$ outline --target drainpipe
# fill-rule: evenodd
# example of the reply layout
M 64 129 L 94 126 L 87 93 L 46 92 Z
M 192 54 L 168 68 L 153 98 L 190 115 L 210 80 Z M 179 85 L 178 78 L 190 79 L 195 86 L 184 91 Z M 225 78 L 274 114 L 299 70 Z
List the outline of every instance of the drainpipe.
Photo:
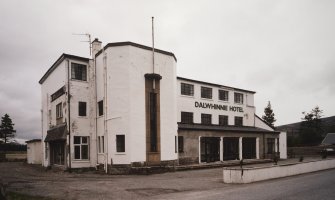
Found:
M 68 75 L 68 94 L 67 98 L 68 102 L 67 101 L 68 109 L 68 125 L 69 141 L 69 151 L 68 149 L 69 153 L 69 172 L 71 172 L 71 130 L 70 125 L 71 127 L 70 121 L 71 123 L 70 118 L 70 68 L 69 59 L 67 59 Z
M 95 128 L 96 144 L 96 165 L 98 165 L 98 158 L 99 156 L 98 157 L 99 152 L 98 145 L 101 145 L 98 143 L 98 139 L 97 126 L 98 113 L 98 109 L 97 102 L 98 102 L 97 97 L 97 84 L 96 67 L 96 57 L 97 56 L 93 55 L 94 61 L 94 73 L 95 89 L 95 112 L 96 110 L 95 115 L 96 113 L 95 118 Z
M 107 75 L 108 77 L 107 70 L 107 55 L 104 50 L 104 47 L 103 50 L 103 58 L 104 76 L 104 112 L 104 137 L 107 142 L 105 156 L 105 172 L 108 173 L 108 136 L 107 121 L 108 117 L 107 119 L 107 98 L 108 90 L 107 86 L 108 86 L 107 82 L 108 80 Z

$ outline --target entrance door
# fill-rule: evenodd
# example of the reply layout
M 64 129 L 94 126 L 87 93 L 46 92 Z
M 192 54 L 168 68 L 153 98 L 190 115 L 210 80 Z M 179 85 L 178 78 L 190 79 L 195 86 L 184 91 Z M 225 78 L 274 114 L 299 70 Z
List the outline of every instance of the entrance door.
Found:
M 243 138 L 242 141 L 242 150 L 243 148 L 242 153 L 243 159 L 256 159 L 256 138 Z
M 220 138 L 218 137 L 202 137 L 200 143 L 201 141 L 201 147 L 200 152 L 201 150 L 201 162 L 212 162 L 219 161 L 220 159 Z
M 239 138 L 230 137 L 226 137 L 224 138 L 223 139 L 223 160 L 234 160 L 239 159 Z
M 50 164 L 52 165 L 56 164 L 57 165 L 64 165 L 65 163 L 65 142 L 53 142 L 51 143 L 50 144 Z

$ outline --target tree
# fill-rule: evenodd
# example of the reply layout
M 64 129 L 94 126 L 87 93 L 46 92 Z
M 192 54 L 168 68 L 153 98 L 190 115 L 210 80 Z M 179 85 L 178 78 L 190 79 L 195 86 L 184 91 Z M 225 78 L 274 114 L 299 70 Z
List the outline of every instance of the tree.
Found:
M 0 138 L 4 138 L 6 144 L 7 142 L 7 138 L 13 138 L 15 134 L 16 130 L 14 130 L 14 124 L 13 124 L 11 119 L 9 115 L 7 114 L 5 114 L 2 118 L 0 128 Z
M 322 125 L 321 119 L 323 111 L 317 106 L 311 110 L 308 114 L 307 112 L 303 112 L 301 113 L 305 116 L 301 119 L 303 120 L 300 126 L 300 137 L 302 144 L 307 145 L 315 145 L 320 144 L 321 141 L 323 137 L 324 131 Z
M 274 116 L 275 116 L 271 107 L 271 104 L 269 100 L 268 103 L 267 107 L 264 108 L 264 113 L 266 114 L 262 116 L 262 119 L 269 124 L 269 125 L 274 126 L 274 123 L 276 120 Z

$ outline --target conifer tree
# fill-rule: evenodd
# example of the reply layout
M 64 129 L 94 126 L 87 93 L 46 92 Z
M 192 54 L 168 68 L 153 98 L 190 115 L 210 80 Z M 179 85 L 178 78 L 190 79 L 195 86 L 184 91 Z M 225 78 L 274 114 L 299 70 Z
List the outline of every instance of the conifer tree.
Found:
M 274 123 L 276 120 L 274 116 L 275 116 L 271 107 L 271 104 L 269 100 L 268 103 L 267 107 L 264 108 L 264 113 L 266 114 L 262 116 L 262 119 L 269 124 L 269 125 L 274 126 Z
M 4 138 L 6 144 L 8 139 L 9 138 L 13 138 L 16 131 L 15 129 L 14 131 L 14 124 L 13 124 L 11 119 L 9 115 L 7 114 L 5 114 L 2 118 L 0 128 L 0 138 Z

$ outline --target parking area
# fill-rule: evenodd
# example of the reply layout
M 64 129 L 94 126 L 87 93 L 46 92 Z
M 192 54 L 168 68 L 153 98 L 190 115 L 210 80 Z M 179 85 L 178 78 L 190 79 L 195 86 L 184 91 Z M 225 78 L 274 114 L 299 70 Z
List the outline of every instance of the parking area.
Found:
M 171 193 L 175 193 L 187 191 L 198 191 L 226 187 L 230 186 L 222 183 L 222 168 L 187 171 L 149 175 L 121 175 L 117 176 L 113 175 L 96 174 L 92 172 L 79 174 L 74 173 L 47 171 L 43 168 L 39 166 L 26 164 L 17 162 L 4 162 L 0 164 L 0 181 L 6 185 L 7 191 L 11 191 L 34 196 L 41 196 L 56 199 L 147 199 L 150 197 Z
M 20 162 L 0 162 L 0 183 L 6 186 L 7 192 L 13 192 L 27 195 L 35 197 L 47 197 L 47 199 L 168 199 L 172 196 L 181 195 L 191 193 L 208 192 L 217 190 L 224 191 L 246 187 L 246 185 L 224 184 L 222 180 L 222 167 L 206 169 L 181 171 L 160 174 L 146 175 L 116 175 L 96 174 L 95 172 L 77 173 L 71 173 L 60 171 L 46 170 L 39 165 L 30 165 Z M 300 162 L 298 157 L 294 159 L 289 159 L 278 162 L 282 164 Z M 247 167 L 258 166 L 270 166 L 274 163 L 262 163 L 249 165 Z M 303 159 L 305 161 L 320 160 L 320 157 L 311 157 Z

